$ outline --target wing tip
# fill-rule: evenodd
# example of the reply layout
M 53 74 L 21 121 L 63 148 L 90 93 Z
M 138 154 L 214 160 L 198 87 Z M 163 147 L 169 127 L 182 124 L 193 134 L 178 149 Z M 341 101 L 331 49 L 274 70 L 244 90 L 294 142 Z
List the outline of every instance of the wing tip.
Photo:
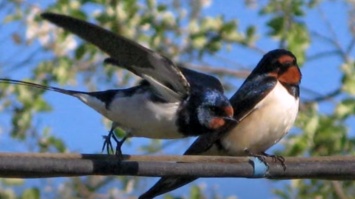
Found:
M 45 19 L 51 21 L 57 17 L 58 17 L 59 14 L 57 14 L 49 12 L 43 12 L 45 13 L 41 13 L 40 16 Z
M 163 177 L 154 185 L 147 191 L 140 196 L 139 197 L 138 199 L 150 199 L 154 198 L 158 196 L 174 190 L 179 188 L 197 179 L 196 177 L 179 177 L 175 178 L 169 177 Z

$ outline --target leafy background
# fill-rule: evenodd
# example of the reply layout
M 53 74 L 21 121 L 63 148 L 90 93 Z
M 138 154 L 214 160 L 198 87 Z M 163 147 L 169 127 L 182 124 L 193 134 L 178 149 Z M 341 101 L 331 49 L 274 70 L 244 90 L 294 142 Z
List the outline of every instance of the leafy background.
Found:
M 132 86 L 139 80 L 128 72 L 103 64 L 104 54 L 96 48 L 40 19 L 39 14 L 45 11 L 57 12 L 90 21 L 132 39 L 173 59 L 188 64 L 191 68 L 218 76 L 224 83 L 229 97 L 233 94 L 264 53 L 275 48 L 287 48 L 296 55 L 303 74 L 301 93 L 302 104 L 295 127 L 286 138 L 270 150 L 285 156 L 307 156 L 352 155 L 354 150 L 355 74 L 354 55 L 355 35 L 355 4 L 352 0 L 325 1 L 309 0 L 265 0 L 223 1 L 201 0 L 188 1 L 178 0 L 161 1 L 153 0 L 79 0 L 37 1 L 5 0 L 0 2 L 0 51 L 0 76 L 21 79 L 71 89 L 90 91 Z M 0 84 L 0 150 L 6 152 L 100 153 L 103 141 L 101 136 L 107 133 L 109 122 L 76 100 L 59 94 L 49 93 L 24 87 Z M 353 182 L 314 180 L 297 180 L 283 181 L 228 179 L 202 179 L 164 197 L 165 198 L 343 198 L 352 198 L 355 193 Z M 43 179 L 39 180 L 0 179 L 0 198 L 134 198 L 155 182 L 151 178 L 90 176 L 92 177 Z M 122 148 L 126 154 L 181 154 L 193 140 L 166 141 L 133 138 Z

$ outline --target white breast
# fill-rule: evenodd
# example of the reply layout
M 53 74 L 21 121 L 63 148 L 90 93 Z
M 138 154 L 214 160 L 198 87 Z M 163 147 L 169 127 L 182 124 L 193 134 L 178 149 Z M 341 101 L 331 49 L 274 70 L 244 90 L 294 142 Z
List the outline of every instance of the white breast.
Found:
M 292 127 L 297 115 L 299 107 L 299 99 L 291 96 L 282 84 L 278 82 L 273 90 L 261 101 L 256 105 L 254 110 L 246 117 L 222 139 L 222 143 L 225 149 L 232 155 L 245 155 L 245 150 L 254 153 L 259 153 L 265 151 L 280 140 L 290 129 Z
M 128 97 L 116 96 L 110 105 L 109 111 L 107 111 L 106 117 L 111 120 L 116 122 L 124 129 L 129 132 L 131 136 L 136 137 L 156 138 L 167 139 L 184 137 L 178 131 L 175 124 L 176 118 L 176 114 L 179 104 L 180 103 L 157 103 L 147 100 L 150 94 L 146 93 L 140 93 L 142 94 L 137 94 L 133 97 Z
M 85 94 L 80 93 L 73 95 L 112 121 L 118 124 L 118 126 L 122 128 L 132 137 L 144 137 L 149 138 L 170 139 L 183 137 L 183 135 L 178 132 L 176 125 L 176 113 L 180 103 L 158 103 L 150 101 L 148 92 L 141 92 L 143 93 L 138 93 L 132 96 L 126 96 L 122 93 L 118 93 L 110 104 L 108 110 L 105 103 L 95 97 Z

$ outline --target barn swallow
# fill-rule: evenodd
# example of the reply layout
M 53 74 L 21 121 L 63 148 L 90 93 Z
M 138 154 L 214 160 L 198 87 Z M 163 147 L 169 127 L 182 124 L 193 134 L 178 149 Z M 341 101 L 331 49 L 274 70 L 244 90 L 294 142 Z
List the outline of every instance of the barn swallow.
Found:
M 144 47 L 133 41 L 90 23 L 64 15 L 45 13 L 40 15 L 45 19 L 73 33 L 97 46 L 111 57 L 106 62 L 111 62 L 132 72 L 143 79 L 139 85 L 128 89 L 119 89 L 95 92 L 84 92 L 69 90 L 26 82 L 6 79 L 2 79 L 1 82 L 26 85 L 54 91 L 76 97 L 89 106 L 113 122 L 111 130 L 105 140 L 104 148 L 106 144 L 108 151 L 111 147 L 111 137 L 117 141 L 116 153 L 121 154 L 121 145 L 127 137 L 141 137 L 161 139 L 173 139 L 204 134 L 211 134 L 228 123 L 233 123 L 233 109 L 227 97 L 224 96 L 222 86 L 219 80 L 212 76 L 175 65 L 171 60 L 151 50 Z M 112 131 L 118 126 L 126 131 L 126 136 L 119 142 Z
M 301 79 L 301 73 L 297 63 L 296 57 L 289 51 L 282 49 L 277 49 L 266 53 L 235 94 L 231 97 L 230 101 L 235 111 L 234 116 L 238 123 L 227 125 L 212 136 L 208 137 L 201 135 L 189 148 L 184 155 L 210 155 L 233 156 L 255 156 L 260 158 L 268 156 L 272 156 L 265 153 L 265 151 L 278 142 L 292 127 L 298 113 L 299 105 L 299 86 Z M 188 178 L 180 177 L 163 177 L 149 190 L 138 198 L 141 199 L 149 199 L 173 190 L 197 179 L 193 177 Z

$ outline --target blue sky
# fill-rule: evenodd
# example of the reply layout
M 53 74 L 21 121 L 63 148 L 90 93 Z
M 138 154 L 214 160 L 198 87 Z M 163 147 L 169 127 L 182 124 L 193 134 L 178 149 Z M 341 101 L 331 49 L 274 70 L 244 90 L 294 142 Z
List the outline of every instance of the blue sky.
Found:
M 47 92 L 45 98 L 49 101 L 53 108 L 52 112 L 48 114 L 42 114 L 37 121 L 40 126 L 49 126 L 53 129 L 52 132 L 58 137 L 62 138 L 72 152 L 83 153 L 96 153 L 100 152 L 102 145 L 102 135 L 106 134 L 109 129 L 102 124 L 102 117 L 93 110 L 74 98 L 51 92 Z M 194 183 L 205 184 L 210 188 L 214 188 L 224 196 L 236 195 L 240 198 L 275 198 L 270 191 L 281 184 L 290 181 L 277 181 L 250 179 L 221 178 L 219 179 L 200 179 Z M 302 87 L 313 90 L 321 94 L 327 93 L 335 89 L 340 84 L 340 76 L 339 67 L 341 60 L 334 58 L 328 58 L 306 63 L 301 70 L 303 74 Z M 217 15 L 224 14 L 227 19 L 238 19 L 240 29 L 244 29 L 251 24 L 258 25 L 258 32 L 265 33 L 268 31 L 266 26 L 260 25 L 265 23 L 268 19 L 260 17 L 255 10 L 245 8 L 240 1 L 223 1 L 223 3 L 216 1 L 205 11 L 206 15 Z M 336 24 L 336 33 L 341 44 L 345 45 L 351 38 L 347 29 L 347 13 L 348 9 L 345 4 L 333 2 L 324 2 L 321 7 L 322 13 L 338 13 L 331 15 L 326 15 L 332 24 Z M 233 46 L 232 51 L 222 50 L 218 55 L 235 62 L 247 66 L 252 69 L 262 56 L 254 51 L 248 50 L 240 46 Z M 304 22 L 311 30 L 317 32 L 325 34 L 330 34 L 327 30 L 326 25 L 320 17 L 320 10 L 315 9 L 307 11 L 307 17 Z M 26 147 L 15 145 L 6 137 L 7 127 L 9 123 L 4 116 L 0 121 L 0 125 L 5 127 L 0 135 L 1 151 L 20 151 L 25 152 Z M 9 58 L 14 56 L 18 49 L 14 49 L 9 45 L 4 44 L 0 46 L 0 66 L 11 62 Z M 136 150 L 143 144 L 149 141 L 145 139 L 133 138 L 130 144 L 123 146 L 123 152 L 131 154 L 141 154 L 142 151 Z M 312 38 L 312 42 L 307 52 L 308 57 L 309 56 L 330 48 L 323 41 Z M 19 71 L 12 73 L 8 67 L 4 66 L 0 71 L 7 76 L 17 79 L 29 76 L 29 69 L 23 68 Z M 187 148 L 191 140 L 186 140 L 178 141 L 172 146 L 167 148 L 167 152 L 178 154 L 184 153 L 180 148 Z M 261 38 L 257 43 L 258 47 L 266 51 L 277 48 L 276 42 L 268 38 Z M 8 34 L 7 30 L 15 30 L 21 26 L 14 24 L 13 26 L 1 27 L 0 40 L 6 42 Z M 225 63 L 213 58 L 205 58 L 204 60 L 212 65 L 224 66 L 233 69 L 235 66 Z M 330 102 L 320 104 L 320 111 L 325 112 L 329 112 L 333 110 L 333 104 Z M 317 97 L 301 90 L 302 99 L 307 99 Z M 185 193 L 190 187 L 186 186 L 172 193 Z M 242 80 L 235 80 L 235 89 L 241 84 Z M 86 89 L 81 86 L 73 89 L 84 90 Z M 350 133 L 354 133 L 352 124 Z M 149 184 L 155 182 L 155 178 L 149 182 Z M 280 144 L 273 148 L 280 148 Z M 0 18 L 4 14 L 0 12 Z M 20 52 L 26 54 L 31 52 Z M 234 93 L 227 93 L 230 96 Z

